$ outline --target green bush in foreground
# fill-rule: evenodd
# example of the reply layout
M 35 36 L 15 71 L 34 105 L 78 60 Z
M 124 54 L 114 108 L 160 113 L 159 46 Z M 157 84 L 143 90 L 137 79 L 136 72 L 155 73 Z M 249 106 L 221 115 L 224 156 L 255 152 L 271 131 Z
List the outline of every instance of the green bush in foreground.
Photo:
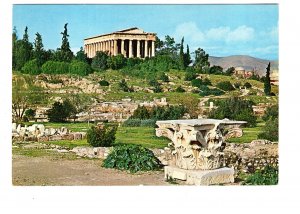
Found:
M 267 166 L 262 170 L 257 171 L 245 179 L 244 185 L 277 185 L 278 183 L 278 168 L 276 168 L 271 166 Z
M 94 147 L 107 147 L 112 146 L 115 140 L 115 136 L 117 129 L 115 126 L 108 126 L 104 125 L 103 127 L 98 127 L 92 126 L 87 132 L 87 143 Z
M 135 173 L 139 171 L 143 171 L 158 170 L 161 166 L 159 161 L 154 155 L 152 151 L 148 149 L 138 145 L 132 145 L 128 144 L 126 145 L 121 145 L 115 146 L 111 153 L 106 158 L 103 163 L 103 167 L 108 168 L 115 168 L 121 170 L 128 170 L 132 173 Z

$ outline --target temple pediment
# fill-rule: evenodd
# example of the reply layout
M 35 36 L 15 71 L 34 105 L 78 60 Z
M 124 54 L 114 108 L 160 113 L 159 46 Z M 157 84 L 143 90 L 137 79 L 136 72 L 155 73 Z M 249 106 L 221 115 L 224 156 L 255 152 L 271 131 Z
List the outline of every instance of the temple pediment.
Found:
M 130 28 L 118 31 L 115 33 L 127 33 L 136 34 L 140 34 L 145 33 L 143 30 L 136 27 L 132 27 L 134 28 Z

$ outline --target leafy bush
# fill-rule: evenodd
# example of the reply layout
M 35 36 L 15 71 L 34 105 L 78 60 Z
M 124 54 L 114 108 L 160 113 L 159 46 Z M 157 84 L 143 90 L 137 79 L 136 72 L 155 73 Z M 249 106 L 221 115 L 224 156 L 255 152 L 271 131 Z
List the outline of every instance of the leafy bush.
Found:
M 160 85 L 156 85 L 153 90 L 155 92 L 153 93 L 158 93 L 162 92 L 162 89 Z
M 126 65 L 126 61 L 127 59 L 122 55 L 120 54 L 116 56 L 112 56 L 108 58 L 107 63 L 109 68 L 116 70 L 122 68 Z
M 245 88 L 252 88 L 252 85 L 248 82 L 247 81 L 244 85 Z
M 22 73 L 28 74 L 37 75 L 41 73 L 41 71 L 40 67 L 39 67 L 36 59 L 32 60 L 31 60 L 25 63 L 21 70 L 22 70 Z
M 86 62 L 78 61 L 75 60 L 71 62 L 70 65 L 69 69 L 69 73 L 74 74 L 81 75 L 79 76 L 84 76 L 89 74 L 93 71 L 92 70 L 89 64 L 85 63 Z
M 158 78 L 164 82 L 169 82 L 169 77 L 164 73 L 163 73 L 159 76 L 160 77 Z
M 183 106 L 175 106 L 163 107 L 157 106 L 149 110 L 145 107 L 143 106 L 139 106 L 134 112 L 132 116 L 129 118 L 134 119 L 139 119 L 143 120 L 147 119 L 160 120 L 165 120 L 180 119 L 187 111 L 187 109 Z
M 93 69 L 98 70 L 104 70 L 108 68 L 108 61 L 109 57 L 106 52 L 98 51 L 97 50 L 96 55 L 92 60 L 92 61 L 91 65 Z
M 24 114 L 28 120 L 34 119 L 36 112 L 36 111 L 30 108 L 26 110 Z
M 69 117 L 76 112 L 76 108 L 75 107 L 69 100 L 65 100 L 63 103 L 57 102 L 54 103 L 51 109 L 50 108 L 47 112 L 48 117 L 50 122 L 65 122 L 68 117 Z
M 69 69 L 70 63 L 65 62 L 51 61 L 52 60 L 45 62 L 42 66 L 42 73 L 49 74 L 62 74 L 69 73 Z
M 161 165 L 159 160 L 155 157 L 152 151 L 141 146 L 137 145 L 133 145 L 127 144 L 129 145 L 121 145 L 115 146 L 111 153 L 109 154 L 105 160 L 104 159 L 103 166 L 106 168 L 115 168 L 121 170 L 128 170 L 132 173 L 135 173 L 139 171 L 144 171 L 157 170 L 159 169 Z
M 94 147 L 108 147 L 112 146 L 115 140 L 115 135 L 117 130 L 116 126 L 109 126 L 105 125 L 101 127 L 97 126 L 99 127 L 92 126 L 87 132 L 87 143 Z
M 217 104 L 218 108 L 211 111 L 209 115 L 210 118 L 220 119 L 229 118 L 227 119 L 238 120 L 242 120 L 247 121 L 247 126 L 254 127 L 256 124 L 256 117 L 254 116 L 252 108 L 253 102 L 248 100 L 244 100 L 237 97 L 233 97 L 228 99 L 219 101 Z
M 223 68 L 220 66 L 215 66 L 215 65 L 209 68 L 209 73 L 212 74 L 223 74 Z
M 157 80 L 153 79 L 151 79 L 148 83 L 149 85 L 154 87 L 160 84 L 159 83 Z
M 203 86 L 211 85 L 211 81 L 209 79 L 205 78 L 204 80 L 200 79 L 193 79 L 191 82 L 192 86 L 195 87 L 201 88 Z
M 184 79 L 186 81 L 191 81 L 195 79 L 196 79 L 197 75 L 198 77 L 197 73 L 193 72 L 186 72 Z
M 99 81 L 100 86 L 109 86 L 109 82 L 105 80 L 100 80 L 102 81 Z
M 128 87 L 127 82 L 126 83 L 125 79 L 122 79 L 119 83 L 119 88 L 125 92 L 133 92 L 134 91 L 132 87 Z
M 201 95 L 199 96 L 207 96 L 211 95 L 218 96 L 225 94 L 224 92 L 216 88 L 211 89 L 209 88 L 205 85 L 202 85 L 198 88 L 201 90 L 199 94 Z
M 258 138 L 261 139 L 265 139 L 275 142 L 273 141 L 278 141 L 279 137 L 279 129 L 278 118 L 274 118 L 276 119 L 270 119 L 268 120 L 263 128 L 263 132 L 258 135 Z
M 138 107 L 134 112 L 132 116 L 129 118 L 136 119 L 150 119 L 150 113 L 146 107 L 144 106 L 138 106 Z
M 278 183 L 278 168 L 273 167 L 268 165 L 263 170 L 257 171 L 248 177 L 247 178 L 244 183 L 244 185 L 277 185 Z
M 179 93 L 182 93 L 186 91 L 180 86 L 176 88 L 175 91 Z
M 265 113 L 263 117 L 262 118 L 264 121 L 273 120 L 276 118 L 278 118 L 279 112 L 278 105 L 274 105 L 272 106 L 267 108 Z
M 155 127 L 156 126 L 155 122 L 156 124 L 156 120 L 152 119 L 144 119 L 146 120 L 141 120 L 140 126 L 143 127 Z
M 159 120 L 173 120 L 182 118 L 182 117 L 187 111 L 187 109 L 183 106 L 176 106 L 162 107 L 156 106 L 158 107 L 154 107 L 150 113 L 152 119 Z
M 125 122 L 124 120 L 123 126 L 128 127 L 140 127 L 141 125 L 141 119 L 138 119 L 131 118 L 127 119 Z
M 222 81 L 224 82 L 219 82 L 216 86 L 221 89 L 225 91 L 231 91 L 235 90 L 235 89 L 229 81 Z

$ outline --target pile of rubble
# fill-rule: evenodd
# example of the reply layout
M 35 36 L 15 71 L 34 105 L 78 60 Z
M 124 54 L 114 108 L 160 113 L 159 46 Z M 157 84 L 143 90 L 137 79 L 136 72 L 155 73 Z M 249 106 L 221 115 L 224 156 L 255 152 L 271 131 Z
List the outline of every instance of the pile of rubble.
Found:
M 32 126 L 28 126 L 26 125 L 22 127 L 21 124 L 17 125 L 18 124 L 14 123 L 12 125 L 12 140 L 15 141 L 38 141 L 38 142 L 65 140 L 78 140 L 82 139 L 86 136 L 86 132 L 72 132 L 65 127 L 57 128 L 59 129 L 51 128 L 47 128 L 42 124 L 33 124 Z

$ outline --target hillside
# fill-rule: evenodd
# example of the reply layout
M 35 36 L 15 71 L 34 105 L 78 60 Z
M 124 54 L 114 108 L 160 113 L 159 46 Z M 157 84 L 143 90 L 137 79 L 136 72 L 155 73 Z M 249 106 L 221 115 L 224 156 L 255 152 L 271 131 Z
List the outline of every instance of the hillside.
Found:
M 256 70 L 258 75 L 262 76 L 265 75 L 267 64 L 268 66 L 269 61 L 267 60 L 257 58 L 246 55 L 233 55 L 235 56 L 221 57 L 217 57 L 211 56 L 209 57 L 209 61 L 211 65 L 217 65 L 223 67 L 225 71 L 228 67 L 236 67 L 241 66 L 247 69 L 252 69 Z M 276 69 L 278 69 L 278 61 L 270 61 L 271 63 L 271 70 Z

